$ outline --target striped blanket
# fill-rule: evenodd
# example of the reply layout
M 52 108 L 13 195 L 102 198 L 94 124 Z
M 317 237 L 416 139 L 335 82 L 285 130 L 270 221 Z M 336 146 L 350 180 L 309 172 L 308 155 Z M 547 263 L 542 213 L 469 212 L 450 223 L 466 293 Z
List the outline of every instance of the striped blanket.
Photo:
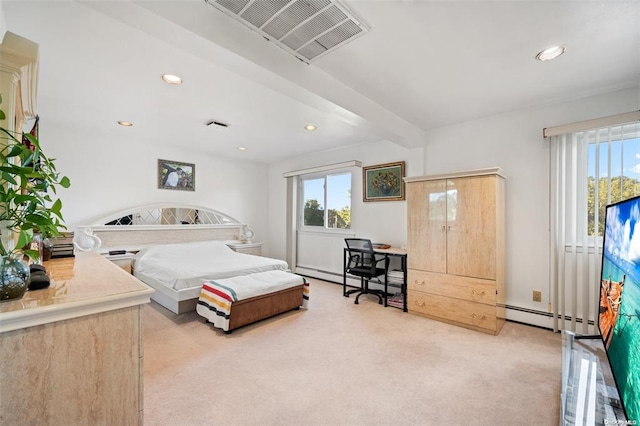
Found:
M 197 313 L 204 317 L 216 327 L 228 332 L 229 328 L 229 319 L 231 314 L 233 303 L 239 301 L 275 292 L 304 284 L 302 308 L 308 308 L 309 298 L 309 284 L 304 277 L 283 271 L 276 270 L 223 279 L 204 281 L 196 309 Z

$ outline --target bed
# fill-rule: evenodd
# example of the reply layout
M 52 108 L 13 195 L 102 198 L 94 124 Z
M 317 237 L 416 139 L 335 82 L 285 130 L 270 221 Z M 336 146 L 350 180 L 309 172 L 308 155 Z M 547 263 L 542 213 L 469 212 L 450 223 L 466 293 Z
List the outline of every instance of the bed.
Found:
M 213 282 L 272 271 L 287 273 L 288 267 L 286 261 L 236 252 L 229 247 L 241 243 L 250 243 L 253 232 L 248 226 L 221 212 L 204 207 L 179 204 L 156 204 L 129 209 L 111 214 L 95 221 L 91 224 L 78 227 L 78 232 L 74 239 L 76 247 L 81 250 L 92 250 L 104 254 L 125 252 L 132 255 L 132 274 L 155 290 L 151 299 L 175 313 L 193 312 L 198 304 L 204 282 Z M 308 299 L 308 284 L 302 283 L 289 288 L 276 290 L 235 302 L 226 331 L 293 309 L 305 306 Z
M 238 253 L 231 249 L 224 241 L 206 241 L 155 245 L 143 248 L 136 253 L 132 262 L 133 275 L 154 288 L 163 287 L 178 291 L 201 287 L 205 280 L 216 280 L 274 270 L 286 271 L 289 267 L 285 261 L 260 256 Z

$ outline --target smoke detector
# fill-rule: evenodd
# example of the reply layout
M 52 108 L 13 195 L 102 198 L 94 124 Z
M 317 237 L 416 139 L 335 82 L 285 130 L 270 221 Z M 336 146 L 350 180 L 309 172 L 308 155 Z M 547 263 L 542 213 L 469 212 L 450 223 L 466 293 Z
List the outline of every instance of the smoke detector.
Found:
M 304 62 L 309 63 L 321 57 L 366 33 L 369 29 L 346 8 L 334 0 L 205 0 L 205 2 L 247 26 Z

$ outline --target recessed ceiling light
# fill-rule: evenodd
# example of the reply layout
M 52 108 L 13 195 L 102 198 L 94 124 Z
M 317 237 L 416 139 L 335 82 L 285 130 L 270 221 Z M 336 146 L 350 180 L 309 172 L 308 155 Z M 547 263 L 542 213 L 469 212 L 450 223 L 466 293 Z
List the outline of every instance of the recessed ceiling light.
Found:
M 237 149 L 240 151 L 246 151 L 247 148 L 245 147 L 238 147 Z
M 178 76 L 170 74 L 165 74 L 161 76 L 163 77 L 162 78 L 165 82 L 169 84 L 173 84 L 178 85 L 182 83 L 182 79 Z
M 536 55 L 536 59 L 540 61 L 545 61 L 553 59 L 561 55 L 565 52 L 566 48 L 563 46 L 554 46 L 544 50 L 540 52 Z
M 122 126 L 129 127 L 133 126 L 133 123 L 128 121 L 123 121 L 121 120 L 117 122 L 117 123 Z
M 309 124 L 304 127 L 304 128 L 309 131 L 313 131 L 317 129 L 317 126 L 316 126 L 312 124 Z

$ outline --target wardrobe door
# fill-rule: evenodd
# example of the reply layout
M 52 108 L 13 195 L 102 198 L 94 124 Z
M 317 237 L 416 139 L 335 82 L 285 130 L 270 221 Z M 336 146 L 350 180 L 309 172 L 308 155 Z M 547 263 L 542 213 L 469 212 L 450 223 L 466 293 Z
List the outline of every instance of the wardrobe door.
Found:
M 477 176 L 451 179 L 452 184 L 448 192 L 455 192 L 456 208 L 450 211 L 447 227 L 447 272 L 451 274 L 486 279 L 496 279 L 496 176 Z
M 446 273 L 446 256 L 447 252 L 446 245 L 447 190 L 446 185 L 446 180 L 438 180 L 414 182 L 407 185 L 408 243 L 408 268 L 436 272 Z

